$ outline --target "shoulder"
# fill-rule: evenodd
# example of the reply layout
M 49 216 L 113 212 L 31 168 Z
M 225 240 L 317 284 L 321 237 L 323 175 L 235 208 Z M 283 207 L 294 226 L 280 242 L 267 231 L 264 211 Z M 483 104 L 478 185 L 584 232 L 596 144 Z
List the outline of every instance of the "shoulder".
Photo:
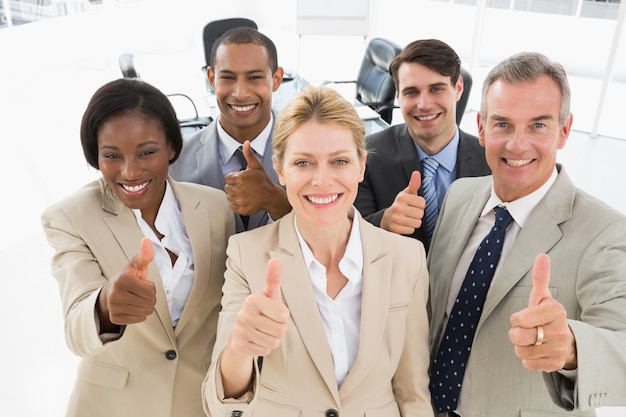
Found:
M 365 136 L 366 145 L 373 147 L 379 146 L 383 144 L 383 142 L 390 140 L 392 138 L 398 137 L 404 135 L 406 131 L 406 124 L 397 124 L 389 127 L 381 131 Z
M 393 252 L 397 254 L 411 254 L 411 261 L 415 260 L 414 256 L 424 250 L 423 243 L 417 239 L 395 233 L 390 232 L 372 224 L 361 218 L 359 225 L 364 243 L 375 239 L 379 241 L 382 248 L 387 251 Z
M 460 142 L 459 146 L 463 146 L 464 145 L 469 147 L 478 148 L 482 148 L 482 146 L 480 145 L 478 137 L 472 134 L 468 133 L 464 131 L 459 128 L 459 142 Z
M 64 197 L 48 207 L 44 211 L 44 215 L 50 214 L 59 210 L 67 212 L 76 212 L 80 213 L 89 212 L 94 207 L 101 208 L 102 196 L 101 187 L 99 183 L 101 179 L 90 182 L 69 195 Z

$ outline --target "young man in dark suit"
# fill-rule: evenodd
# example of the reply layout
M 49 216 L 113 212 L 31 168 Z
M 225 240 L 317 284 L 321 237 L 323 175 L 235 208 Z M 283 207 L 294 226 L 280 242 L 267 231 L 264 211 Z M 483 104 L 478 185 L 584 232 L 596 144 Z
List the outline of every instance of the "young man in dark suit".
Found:
M 365 219 L 387 230 L 419 239 L 427 247 L 437 219 L 438 211 L 450 183 L 460 177 L 487 175 L 491 173 L 486 161 L 484 150 L 478 143 L 478 138 L 460 130 L 456 123 L 456 105 L 462 94 L 464 88 L 459 57 L 450 46 L 439 40 L 428 39 L 415 41 L 406 46 L 391 64 L 389 70 L 395 82 L 397 98 L 405 123 L 393 126 L 366 138 L 369 155 L 364 179 L 360 186 L 355 204 Z M 424 160 L 435 163 L 427 171 L 434 175 L 428 177 L 429 189 L 424 192 Z M 428 204 L 422 196 L 428 196 Z

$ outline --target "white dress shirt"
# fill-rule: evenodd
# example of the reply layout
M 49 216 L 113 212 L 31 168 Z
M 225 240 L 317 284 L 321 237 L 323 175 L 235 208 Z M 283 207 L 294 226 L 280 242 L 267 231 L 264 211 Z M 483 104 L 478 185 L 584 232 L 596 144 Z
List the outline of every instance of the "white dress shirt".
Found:
M 143 234 L 152 240 L 154 251 L 154 260 L 159 272 L 168 304 L 172 326 L 176 328 L 194 282 L 194 261 L 190 242 L 183 221 L 179 204 L 169 184 L 166 181 L 166 189 L 164 197 L 156 216 L 155 225 L 156 229 L 164 236 L 160 241 L 154 232 L 141 216 L 141 210 L 132 209 Z M 168 250 L 177 256 L 176 262 L 172 265 L 171 259 Z
M 357 356 L 359 347 L 361 314 L 363 258 L 363 251 L 358 220 L 360 215 L 354 207 L 350 210 L 349 217 L 353 219 L 352 226 L 345 252 L 339 263 L 339 270 L 349 281 L 334 299 L 328 296 L 326 290 L 326 269 L 315 257 L 297 227 L 297 218 L 294 217 L 296 231 L 316 300 L 323 323 L 334 362 L 335 374 L 339 388 L 344 381 Z
M 229 173 L 241 170 L 241 166 L 237 158 L 234 156 L 235 152 L 242 144 L 236 140 L 224 130 L 219 122 L 219 118 L 218 116 L 217 125 L 217 130 L 219 143 L 218 147 L 220 156 L 220 163 L 223 175 L 227 175 Z M 251 148 L 259 159 L 263 158 L 267 142 L 269 139 L 273 124 L 273 113 L 270 118 L 269 122 L 257 137 L 250 141 Z

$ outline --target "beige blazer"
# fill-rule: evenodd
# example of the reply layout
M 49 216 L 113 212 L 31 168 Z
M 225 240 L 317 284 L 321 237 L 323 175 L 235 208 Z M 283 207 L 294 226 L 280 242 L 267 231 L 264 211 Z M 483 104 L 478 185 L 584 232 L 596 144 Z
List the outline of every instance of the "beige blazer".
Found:
M 463 416 L 501 417 L 506 416 L 536 417 L 561 416 L 594 416 L 594 407 L 626 405 L 626 217 L 575 187 L 563 169 L 558 165 L 559 173 L 557 179 L 548 192 L 532 211 L 509 253 L 496 270 L 477 329 L 467 369 L 472 380 L 465 379 L 462 398 L 468 408 Z M 532 285 L 532 265 L 538 253 L 546 253 L 552 257 L 550 288 L 552 294 L 567 310 L 570 326 L 577 340 L 578 376 L 575 385 L 557 372 L 548 374 L 527 370 L 516 356 L 508 335 L 511 314 L 527 307 Z M 446 195 L 429 255 L 432 315 L 430 339 L 434 355 L 442 333 L 450 282 L 461 253 L 490 194 L 492 178 L 489 177 L 456 180 Z
M 227 266 L 214 360 L 203 386 L 203 393 L 207 408 L 212 416 L 296 416 L 303 417 L 331 415 L 333 409 L 341 416 L 358 417 L 432 416 L 428 386 L 428 326 L 426 310 L 428 279 L 423 245 L 416 240 L 390 233 L 371 225 L 355 213 L 355 221 L 359 221 L 364 258 L 360 341 L 358 355 L 341 388 L 337 386 L 331 353 L 297 237 L 293 212 L 276 222 L 256 230 L 233 236 L 229 241 Z M 262 373 L 256 375 L 252 391 L 240 399 L 223 401 L 223 390 L 218 370 L 220 357 L 238 312 L 246 296 L 264 290 L 266 264 L 270 258 L 280 259 L 282 266 L 281 292 L 283 301 L 291 313 L 287 335 L 281 341 L 280 346 L 264 358 Z
M 142 323 L 126 326 L 120 339 L 105 343 L 100 340 L 94 313 L 97 296 L 105 282 L 120 271 L 138 251 L 143 235 L 131 210 L 122 204 L 100 180 L 92 182 L 74 194 L 45 210 L 42 217 L 42 224 L 49 243 L 56 250 L 52 262 L 52 271 L 59 284 L 65 324 L 66 341 L 72 352 L 81 357 L 76 381 L 67 410 L 67 416 L 76 417 L 203 416 L 200 392 L 202 380 L 208 369 L 214 342 L 225 267 L 225 250 L 227 239 L 234 231 L 234 218 L 222 191 L 194 184 L 178 183 L 168 178 L 179 203 L 194 255 L 195 269 L 194 283 L 178 325 L 173 329 L 159 273 L 154 263 L 149 266 L 149 279 L 156 283 L 157 303 L 153 313 Z

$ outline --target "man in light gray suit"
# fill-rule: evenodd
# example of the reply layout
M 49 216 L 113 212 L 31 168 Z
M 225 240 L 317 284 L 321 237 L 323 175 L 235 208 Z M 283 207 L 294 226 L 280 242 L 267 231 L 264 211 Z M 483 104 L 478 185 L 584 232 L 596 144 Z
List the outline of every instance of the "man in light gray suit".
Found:
M 491 70 L 483 85 L 482 106 L 478 119 L 479 139 L 493 173 L 487 177 L 458 179 L 449 189 L 442 207 L 429 254 L 431 331 L 431 388 L 433 403 L 440 416 L 485 417 L 520 416 L 595 416 L 594 407 L 626 405 L 626 221 L 624 215 L 575 187 L 562 166 L 556 163 L 557 150 L 565 146 L 572 124 L 568 81 L 564 68 L 537 53 L 521 53 L 508 58 Z M 478 245 L 489 230 L 496 231 L 494 207 L 502 207 L 514 219 L 505 231 L 500 260 L 483 269 L 495 269 L 484 303 L 470 313 L 480 319 L 474 325 L 460 306 L 467 284 L 479 280 L 466 273 L 476 251 L 485 252 Z M 460 319 L 465 316 L 463 328 L 475 328 L 469 349 L 457 349 L 463 329 L 449 325 Z M 460 360 L 461 376 L 449 371 Z M 458 376 L 460 386 L 446 383 Z M 469 358 L 463 360 L 462 350 L 469 350 Z M 452 343 L 452 347 L 440 350 L 443 343 Z
M 223 190 L 227 193 L 230 207 L 236 214 L 236 232 L 248 230 L 264 225 L 271 219 L 276 220 L 291 210 L 284 190 L 278 183 L 278 179 L 272 165 L 272 136 L 276 116 L 272 111 L 272 93 L 278 90 L 283 78 L 283 69 L 277 65 L 277 54 L 275 44 L 266 36 L 252 28 L 236 28 L 230 30 L 216 41 L 212 51 L 212 64 L 207 70 L 210 84 L 215 91 L 219 114 L 215 121 L 205 128 L 186 137 L 180 157 L 170 168 L 170 175 L 176 180 L 202 184 Z

